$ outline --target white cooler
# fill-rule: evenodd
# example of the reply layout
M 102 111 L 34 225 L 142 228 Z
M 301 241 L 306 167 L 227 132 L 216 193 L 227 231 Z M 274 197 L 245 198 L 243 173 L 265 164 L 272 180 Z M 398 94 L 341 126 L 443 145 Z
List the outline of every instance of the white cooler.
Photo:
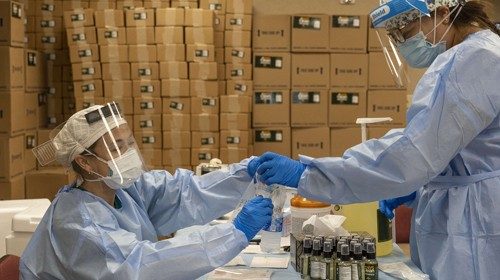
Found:
M 51 202 L 47 199 L 33 199 L 29 200 L 14 200 L 0 201 L 0 257 L 6 254 L 10 254 L 20 256 L 49 206 Z

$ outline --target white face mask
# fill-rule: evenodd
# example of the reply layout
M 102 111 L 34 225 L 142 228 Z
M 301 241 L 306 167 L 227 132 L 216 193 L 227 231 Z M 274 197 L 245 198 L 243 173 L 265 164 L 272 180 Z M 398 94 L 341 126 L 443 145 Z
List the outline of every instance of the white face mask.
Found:
M 109 176 L 103 176 L 95 172 L 90 171 L 101 178 L 94 180 L 85 180 L 90 182 L 97 181 L 101 181 L 111 188 L 116 190 L 119 189 L 124 189 L 128 188 L 144 173 L 143 164 L 138 152 L 135 148 L 129 148 L 125 153 L 118 157 L 112 160 L 106 161 L 92 153 L 97 159 L 107 164 L 109 168 Z

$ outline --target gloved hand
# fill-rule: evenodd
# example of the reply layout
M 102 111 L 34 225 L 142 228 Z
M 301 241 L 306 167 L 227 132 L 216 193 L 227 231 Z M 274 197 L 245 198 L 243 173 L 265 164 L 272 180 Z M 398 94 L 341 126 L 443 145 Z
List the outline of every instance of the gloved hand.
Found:
M 270 225 L 273 211 L 273 205 L 271 199 L 267 198 L 263 198 L 262 196 L 258 196 L 247 202 L 244 206 L 240 212 L 236 217 L 233 222 L 236 228 L 244 233 L 248 241 L 252 240 L 255 235 L 263 228 Z
M 379 210 L 389 219 L 393 219 L 394 217 L 394 209 L 403 204 L 411 201 L 415 199 L 416 195 L 416 192 L 413 192 L 413 193 L 407 196 L 391 199 L 379 201 Z
M 256 157 L 249 162 L 247 166 L 247 171 L 250 176 L 251 177 L 253 178 L 254 177 L 257 170 L 257 169 L 261 163 L 260 161 L 260 157 Z
M 306 167 L 303 163 L 275 153 L 267 152 L 258 158 L 259 165 L 257 169 L 257 172 L 260 176 L 261 181 L 268 185 L 279 184 L 291 187 L 297 188 L 300 178 Z

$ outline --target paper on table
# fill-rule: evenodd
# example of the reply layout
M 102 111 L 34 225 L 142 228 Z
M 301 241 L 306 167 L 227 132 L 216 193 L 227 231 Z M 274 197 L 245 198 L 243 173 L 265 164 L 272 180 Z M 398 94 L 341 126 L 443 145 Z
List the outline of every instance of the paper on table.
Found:
M 242 253 L 251 254 L 259 254 L 264 253 L 261 250 L 259 245 L 248 245 L 242 252 Z
M 246 266 L 246 264 L 242 257 L 241 256 L 237 256 L 230 261 L 230 262 L 225 265 L 226 267 L 229 266 Z
M 267 255 L 263 256 L 255 256 L 252 260 L 250 267 L 267 268 L 280 268 L 284 269 L 288 267 L 289 262 L 290 258 L 289 256 L 283 257 L 285 256 L 278 256 Z

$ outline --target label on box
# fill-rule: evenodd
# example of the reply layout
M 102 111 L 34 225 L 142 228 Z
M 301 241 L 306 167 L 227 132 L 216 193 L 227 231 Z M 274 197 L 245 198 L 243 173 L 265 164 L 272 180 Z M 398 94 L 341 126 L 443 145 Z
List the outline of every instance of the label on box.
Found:
M 38 105 L 41 106 L 45 105 L 47 104 L 47 100 L 48 98 L 46 94 L 41 93 L 41 94 L 38 95 Z
M 55 10 L 55 6 L 51 4 L 42 4 L 41 10 L 44 11 L 53 12 Z
M 310 29 L 317 30 L 321 29 L 321 18 L 315 17 L 293 16 L 293 28 L 304 29 Z
M 222 4 L 218 3 L 210 3 L 209 5 L 209 9 L 211 10 L 215 10 L 213 11 L 217 10 L 217 11 L 222 9 Z
M 91 57 L 92 55 L 92 51 L 89 49 L 85 50 L 80 50 L 78 53 L 80 58 L 83 57 Z
M 244 74 L 244 70 L 242 69 L 233 69 L 235 70 L 231 70 L 231 75 L 232 77 L 243 76 Z
M 321 73 L 319 74 L 323 75 L 324 69 L 323 67 L 315 68 L 303 68 L 297 67 L 296 70 L 297 75 L 300 74 L 314 74 Z
M 56 38 L 52 36 L 43 36 L 42 38 L 42 42 L 45 43 L 54 43 L 56 42 Z
M 47 54 L 47 60 L 51 61 L 55 61 L 56 59 L 56 54 L 54 53 L 49 53 L 51 54 Z
M 26 141 L 25 146 L 26 144 L 26 149 L 34 149 L 32 148 L 36 147 L 36 137 L 32 135 L 28 135 L 27 137 L 26 135 Z
M 195 50 L 195 56 L 198 57 L 208 57 L 209 55 L 209 51 L 207 50 Z
M 227 137 L 226 139 L 226 143 L 229 144 L 239 144 L 240 142 L 240 138 L 238 137 Z
M 40 24 L 42 28 L 51 28 L 55 26 L 55 21 L 51 20 L 42 20 Z
M 95 102 L 84 102 L 83 105 L 83 109 L 86 109 L 92 106 L 95 106 L 96 105 Z
M 150 70 L 152 69 L 146 68 L 142 69 L 139 69 L 138 71 L 140 76 L 151 76 L 152 72 L 151 74 L 152 71 Z
M 141 86 L 140 88 L 140 92 L 143 93 L 150 93 L 154 92 L 154 86 L 152 85 L 147 85 L 145 86 Z
M 283 134 L 281 130 L 256 130 L 255 137 L 255 142 L 282 142 L 283 140 Z
M 255 63 L 254 63 L 256 68 L 266 68 L 281 69 L 283 66 L 283 59 L 282 57 L 262 56 L 255 56 Z
M 358 16 L 332 16 L 332 27 L 337 28 L 360 28 L 360 17 Z
M 214 99 L 207 98 L 203 98 L 202 101 L 202 105 L 205 106 L 216 106 L 216 100 Z
M 149 136 L 145 137 L 142 137 L 142 143 L 145 144 L 151 144 L 155 143 L 155 137 L 153 136 Z
M 93 75 L 95 73 L 95 69 L 92 67 L 88 67 L 90 68 L 82 68 L 82 74 L 85 75 Z
M 233 57 L 244 58 L 245 56 L 245 52 L 243 51 L 237 50 L 233 50 L 232 49 L 231 54 Z
M 400 112 L 400 106 L 398 105 L 373 105 L 372 110 L 372 112 L 384 111 L 391 112 Z
M 292 102 L 295 104 L 315 104 L 320 103 L 320 93 L 318 92 L 292 92 Z
M 211 160 L 212 158 L 212 157 L 211 153 L 198 153 L 198 159 L 201 160 Z
M 27 56 L 28 56 L 27 60 L 28 59 L 27 63 L 28 61 L 28 66 L 36 66 L 37 64 L 37 54 L 32 52 L 28 52 Z
M 107 38 L 117 38 L 118 36 L 118 31 L 112 30 L 114 31 L 106 31 L 104 35 L 106 39 Z
M 179 110 L 183 110 L 183 106 L 185 106 L 181 103 L 177 102 L 172 101 L 174 102 L 171 102 L 169 107 L 173 109 Z
M 22 10 L 22 6 L 16 3 L 12 3 L 12 17 L 18 18 L 21 19 L 23 15 Z
M 359 103 L 359 94 L 357 93 L 337 92 L 332 92 L 331 95 L 331 101 L 332 105 L 358 105 Z
M 144 121 L 140 121 L 140 127 L 143 128 L 149 128 L 153 127 L 153 121 L 151 120 L 148 120 Z
M 140 108 L 143 109 L 154 109 L 154 103 L 152 102 L 141 102 L 140 104 Z
M 71 16 L 71 20 L 72 22 L 79 21 L 84 21 L 85 19 L 85 15 L 83 14 L 72 14 Z
M 145 12 L 141 12 L 139 13 L 134 13 L 134 20 L 146 20 L 147 18 L 147 13 Z
M 212 145 L 216 142 L 215 141 L 214 137 L 207 137 L 205 138 L 201 138 L 201 145 Z
M 243 25 L 243 19 L 239 18 L 234 18 L 230 19 L 230 25 L 234 25 L 239 26 Z
M 255 95 L 255 104 L 282 104 L 283 102 L 283 94 L 280 92 L 256 92 Z
M 72 36 L 72 40 L 75 41 L 84 41 L 86 38 L 85 34 L 81 33 L 82 34 L 73 34 Z
M 235 84 L 234 86 L 234 90 L 239 91 L 246 92 L 247 90 L 247 86 L 243 84 Z
M 95 89 L 95 85 L 93 84 L 86 84 L 88 85 L 83 85 L 82 87 L 82 91 L 85 92 L 94 91 Z

